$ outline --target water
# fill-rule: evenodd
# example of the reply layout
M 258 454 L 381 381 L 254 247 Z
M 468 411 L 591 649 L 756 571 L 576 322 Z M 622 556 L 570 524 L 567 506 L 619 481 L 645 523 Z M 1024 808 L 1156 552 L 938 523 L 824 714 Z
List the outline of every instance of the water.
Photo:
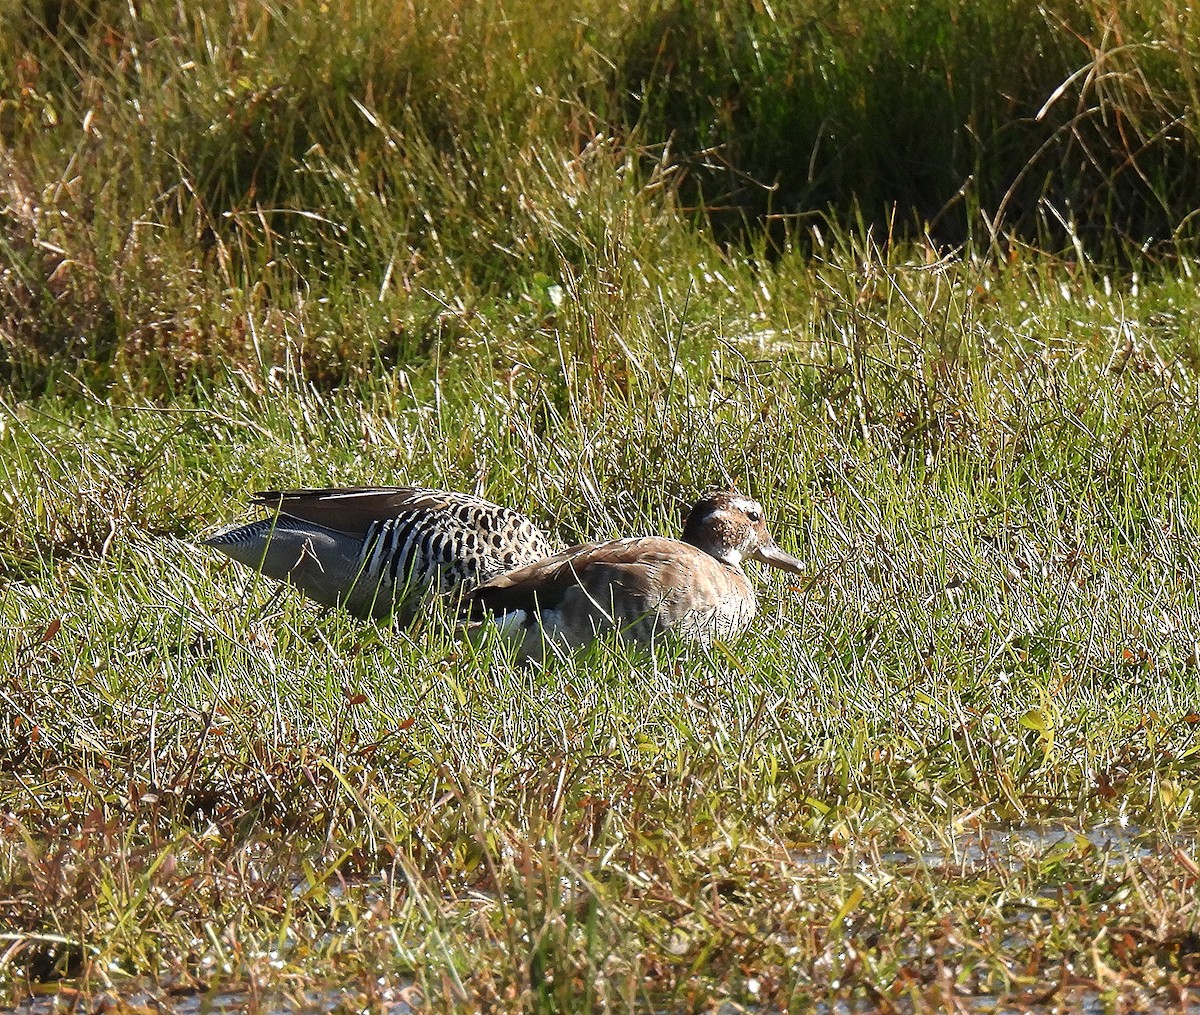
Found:
M 821 873 L 847 867 L 866 871 L 884 868 L 903 870 L 925 869 L 950 879 L 977 874 L 1018 874 L 1028 871 L 1050 875 L 1037 894 L 1050 899 L 1058 894 L 1056 861 L 1103 859 L 1119 866 L 1122 862 L 1169 856 L 1177 850 L 1195 856 L 1199 842 L 1194 831 L 1169 836 L 1134 825 L 1105 824 L 1084 828 L 1068 823 L 984 825 L 918 839 L 899 848 L 852 841 L 843 847 L 824 847 L 795 851 L 792 859 Z M 1065 1012 L 1100 1015 L 1116 1012 L 1135 1012 L 1141 1015 L 1200 1015 L 1200 999 L 1185 1003 L 1156 996 L 1139 996 L 1138 988 L 1125 981 L 1118 998 L 1087 985 L 1067 985 L 1047 995 L 1044 989 L 1030 996 L 991 994 L 951 994 L 944 999 L 946 1010 L 968 1015 L 1055 1015 Z M 815 1010 L 824 1015 L 875 1015 L 880 1009 L 870 1002 L 835 1001 L 817 1005 Z M 1022 913 L 1014 914 L 1007 943 L 1014 950 L 1025 945 Z M 906 998 L 890 999 L 893 1009 L 900 1012 L 926 1011 L 937 997 L 924 995 L 919 1009 Z
M 154 990 L 136 990 L 121 997 L 104 991 L 88 996 L 67 989 L 60 994 L 28 998 L 12 1009 L 0 1008 L 4 1015 L 138 1015 L 233 1015 L 240 1012 L 255 1015 L 332 1015 L 339 1012 L 368 1012 L 389 1015 L 408 1015 L 416 1010 L 385 991 L 382 999 L 369 1002 L 361 995 L 340 987 L 292 994 L 267 994 L 255 996 L 250 991 L 230 990 L 201 993 L 168 994 Z M 965 1015 L 1062 1015 L 1065 1011 L 1079 1015 L 1107 1015 L 1112 1011 L 1135 1012 L 1139 1015 L 1200 1015 L 1200 1003 L 1180 1004 L 1177 1000 L 1167 1001 L 1143 998 L 1130 1008 L 1128 996 L 1114 1007 L 1113 1000 L 1093 988 L 1066 988 L 1047 998 L 1031 998 L 954 994 L 946 1009 Z M 813 1010 L 816 1015 L 878 1015 L 880 1009 L 870 1001 L 817 1002 Z M 728 1003 L 717 1010 L 722 1015 L 779 1015 L 776 1009 L 747 1007 Z M 903 1013 L 932 1010 L 927 1006 L 935 999 L 927 997 L 919 1010 L 906 998 L 893 999 L 888 1010 Z
M 911 846 L 875 851 L 864 845 L 852 843 L 843 848 L 823 847 L 796 851 L 791 854 L 795 861 L 821 869 L 838 867 L 849 861 L 874 862 L 880 865 L 939 867 L 967 870 L 989 866 L 1013 870 L 1060 855 L 1106 854 L 1117 859 L 1143 859 L 1174 847 L 1196 848 L 1195 837 L 1165 840 L 1156 833 L 1136 826 L 1100 825 L 1085 829 L 1047 823 L 1040 824 L 982 826 L 936 838 L 929 837 Z
M 1071 988 L 1057 992 L 1050 998 L 1033 1000 L 992 996 L 955 996 L 944 1005 L 944 1010 L 966 1015 L 1100 1015 L 1118 1012 L 1134 1015 L 1200 1015 L 1200 1004 L 1181 1005 L 1178 1001 L 1137 1000 L 1131 1005 L 1127 999 L 1117 1004 L 1101 993 L 1090 988 Z M 814 1008 L 814 1015 L 878 1015 L 880 1008 L 869 1002 L 859 1003 L 838 1001 L 831 1003 L 818 1003 Z M 892 1003 L 892 1010 L 902 1013 L 935 1010 L 927 1005 L 918 1010 L 903 998 Z
M 382 990 L 380 997 L 368 1000 L 360 993 L 339 987 L 306 990 L 295 993 L 269 993 L 257 994 L 244 990 L 178 993 L 144 988 L 118 994 L 102 991 L 89 995 L 69 989 L 42 996 L 31 996 L 11 1009 L 0 1008 L 0 1012 L 16 1015 L 61 1015 L 68 1012 L 84 1015 L 229 1015 L 244 1013 L 255 1015 L 331 1015 L 336 1012 L 368 1011 L 385 1015 L 408 1015 L 415 1010 L 403 999 L 404 990 Z

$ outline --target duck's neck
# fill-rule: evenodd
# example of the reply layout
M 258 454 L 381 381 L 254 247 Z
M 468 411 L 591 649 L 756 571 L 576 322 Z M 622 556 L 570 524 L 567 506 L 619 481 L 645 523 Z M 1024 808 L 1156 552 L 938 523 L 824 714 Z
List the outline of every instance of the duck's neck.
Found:
M 745 556 L 739 549 L 720 544 L 715 544 L 710 541 L 686 540 L 699 549 L 726 565 L 741 572 Z

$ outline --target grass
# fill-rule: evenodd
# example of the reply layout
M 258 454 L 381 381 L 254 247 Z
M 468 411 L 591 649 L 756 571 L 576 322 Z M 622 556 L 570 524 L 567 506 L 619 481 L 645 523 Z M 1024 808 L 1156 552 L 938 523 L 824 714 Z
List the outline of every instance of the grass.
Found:
M 80 1005 L 168 1006 L 225 994 L 246 1008 L 802 1011 L 839 1001 L 863 1011 L 1185 1004 L 1197 987 L 1197 759 L 1200 305 L 1188 219 L 1189 71 L 1195 40 L 1184 10 L 1116 5 L 1084 15 L 1010 3 L 946 9 L 935 48 L 902 10 L 667 4 L 565 11 L 530 2 L 494 18 L 472 4 L 251 8 L 217 4 L 12 8 L 0 48 L 4 228 L 0 250 L 0 659 L 0 1005 L 33 993 Z M 809 568 L 800 581 L 757 573 L 761 614 L 745 638 L 710 650 L 638 655 L 611 645 L 537 669 L 512 668 L 495 645 L 464 644 L 436 618 L 410 631 L 321 611 L 194 545 L 207 526 L 243 515 L 243 493 L 260 487 L 374 482 L 439 484 L 523 507 L 569 541 L 676 529 L 690 498 L 717 482 L 760 497 L 777 538 Z M 851 139 L 810 194 L 785 181 L 784 123 Z M 942 124 L 949 133 L 923 175 L 886 156 Z M 1103 214 L 1056 189 L 1084 152 Z M 932 226 L 949 181 L 962 190 L 958 247 Z M 1031 115 L 1053 96 L 1073 103 L 1087 129 Z M 791 204 L 758 208 L 749 183 L 775 175 Z M 956 162 L 967 137 L 988 180 Z M 1034 37 L 1045 60 L 1015 61 Z
M 0 68 L 5 233 L 0 371 L 21 392 L 39 391 L 65 370 L 99 392 L 111 381 L 153 393 L 233 369 L 256 374 L 291 357 L 321 386 L 373 377 L 379 368 L 425 361 L 436 341 L 511 312 L 520 297 L 535 330 L 547 280 L 577 279 L 623 297 L 642 280 L 678 307 L 679 264 L 703 260 L 707 232 L 762 259 L 810 245 L 811 228 L 957 244 L 1003 256 L 1025 244 L 1129 268 L 1190 240 L 1200 198 L 1194 98 L 1197 39 L 1188 10 L 1171 3 L 1093 5 L 938 1 L 915 18 L 895 5 L 693 3 L 683 0 L 566 6 L 528 0 L 500 19 L 476 3 L 382 5 L 365 0 L 249 10 L 220 0 L 182 7 L 103 1 L 83 7 L 7 5 Z
M 617 387 L 448 359 L 443 371 L 324 395 L 295 377 L 216 389 L 157 405 L 46 398 L 6 410 L 3 616 L 10 633 L 6 698 L 4 916 L 21 940 L 4 967 L 13 989 L 63 975 L 96 988 L 133 974 L 183 986 L 281 991 L 328 982 L 378 1004 L 381 977 L 437 1008 L 702 1007 L 717 1000 L 799 1009 L 819 998 L 935 1007 L 962 993 L 1035 995 L 1086 988 L 1110 999 L 1175 995 L 1190 981 L 1194 930 L 1197 459 L 1185 265 L 1100 298 L 1105 280 L 1043 260 L 1004 268 L 859 249 L 744 275 L 734 261 L 717 267 L 736 295 L 823 290 L 824 298 L 765 314 L 742 339 L 703 339 L 713 320 L 623 334 L 630 354 Z M 417 480 L 485 492 L 550 520 L 568 538 L 675 529 L 682 501 L 716 478 L 759 494 L 782 540 L 810 566 L 811 578 L 790 586 L 762 575 L 763 615 L 750 636 L 711 653 L 633 657 L 608 646 L 572 662 L 526 672 L 430 628 L 408 633 L 323 613 L 188 544 L 204 525 L 240 514 L 236 490 L 265 483 Z M 964 859 L 962 841 L 1048 823 L 1113 831 L 1118 848 L 1081 839 Z M 569 312 L 589 322 L 598 312 L 586 295 Z

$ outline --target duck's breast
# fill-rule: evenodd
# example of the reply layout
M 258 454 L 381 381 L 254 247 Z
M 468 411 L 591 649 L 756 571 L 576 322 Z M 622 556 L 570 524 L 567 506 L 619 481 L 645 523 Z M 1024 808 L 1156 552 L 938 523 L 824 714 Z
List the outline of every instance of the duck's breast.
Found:
M 657 628 L 682 639 L 707 641 L 732 638 L 747 627 L 755 613 L 755 599 L 752 587 L 741 569 L 723 563 L 703 551 L 695 550 L 691 555 L 676 554 L 663 562 L 660 578 L 661 597 L 655 608 Z

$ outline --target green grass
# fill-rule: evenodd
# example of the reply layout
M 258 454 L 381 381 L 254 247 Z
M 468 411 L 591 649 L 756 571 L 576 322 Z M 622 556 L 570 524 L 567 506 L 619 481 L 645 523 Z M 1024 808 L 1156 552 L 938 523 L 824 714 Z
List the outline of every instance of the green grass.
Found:
M 357 382 L 395 364 L 425 363 L 436 342 L 511 316 L 515 300 L 535 333 L 544 313 L 545 278 L 603 286 L 618 303 L 637 285 L 674 292 L 681 280 L 673 266 L 703 259 L 707 232 L 758 258 L 819 249 L 810 228 L 959 244 L 1004 256 L 1024 243 L 1123 266 L 1191 241 L 1200 192 L 1195 107 L 1198 39 L 1193 14 L 1173 3 L 1037 4 L 984 0 L 923 3 L 919 18 L 900 5 L 643 2 L 565 5 L 525 0 L 504 18 L 479 3 L 383 4 L 362 0 L 248 8 L 222 0 L 187 5 L 103 1 L 88 5 L 6 5 L 0 54 L 2 182 L 0 375 L 23 393 L 42 390 L 66 369 L 97 392 L 111 382 L 154 393 L 202 378 L 298 362 L 315 383 Z
M 211 3 L 11 7 L 0 51 L 0 642 L 0 1006 L 33 992 L 88 1002 L 232 991 L 245 1003 L 472 1011 L 801 1010 L 840 1000 L 866 1011 L 941 1010 L 959 1002 L 1176 1005 L 1196 981 L 1200 478 L 1200 266 L 1188 238 L 1195 199 L 1192 11 L 1157 4 L 1089 10 L 1009 3 L 907 7 L 649 4 L 408 7 L 362 3 L 255 8 Z M 682 511 L 703 488 L 732 484 L 762 499 L 775 536 L 808 566 L 802 579 L 757 573 L 761 616 L 736 644 L 642 656 L 611 645 L 537 669 L 514 668 L 491 642 L 472 648 L 436 617 L 409 631 L 321 611 L 194 544 L 207 527 L 243 516 L 245 493 L 266 486 L 412 482 L 477 492 L 526 510 L 568 541 L 678 530 Z
M 1188 871 L 1195 844 L 1198 466 L 1188 262 L 1104 296 L 1105 279 L 1044 260 L 1001 268 L 858 250 L 761 269 L 712 260 L 731 305 L 783 293 L 760 311 L 743 339 L 715 293 L 693 300 L 687 322 L 622 329 L 626 356 L 596 378 L 552 367 L 571 332 L 560 327 L 539 367 L 516 372 L 456 353 L 433 370 L 324 395 L 292 376 L 183 395 L 166 404 L 104 404 L 67 396 L 7 407 L 3 432 L 6 665 L 3 788 L 10 833 L 0 859 L 8 926 L 28 938 L 3 969 L 13 986 L 62 974 L 96 988 L 125 974 L 214 987 L 338 983 L 367 998 L 384 981 L 415 986 L 431 1007 L 695 1008 L 717 999 L 798 1007 L 828 997 L 937 1006 L 950 990 L 1032 996 L 1065 981 L 1116 1000 L 1133 987 L 1166 993 L 1189 976 L 1195 916 Z M 451 638 L 437 623 L 409 633 L 320 612 L 187 542 L 203 526 L 240 515 L 239 491 L 259 484 L 418 481 L 476 490 L 529 509 L 570 539 L 675 529 L 685 500 L 713 480 L 731 481 L 763 498 L 778 537 L 808 564 L 812 578 L 790 584 L 761 574 L 762 616 L 745 639 L 714 652 L 637 657 L 610 647 L 529 672 Z M 950 860 L 963 836 L 1051 822 L 1130 835 L 1142 853 L 1071 839 L 1017 860 Z M 607 310 L 607 296 L 576 288 L 558 311 L 583 332 Z

